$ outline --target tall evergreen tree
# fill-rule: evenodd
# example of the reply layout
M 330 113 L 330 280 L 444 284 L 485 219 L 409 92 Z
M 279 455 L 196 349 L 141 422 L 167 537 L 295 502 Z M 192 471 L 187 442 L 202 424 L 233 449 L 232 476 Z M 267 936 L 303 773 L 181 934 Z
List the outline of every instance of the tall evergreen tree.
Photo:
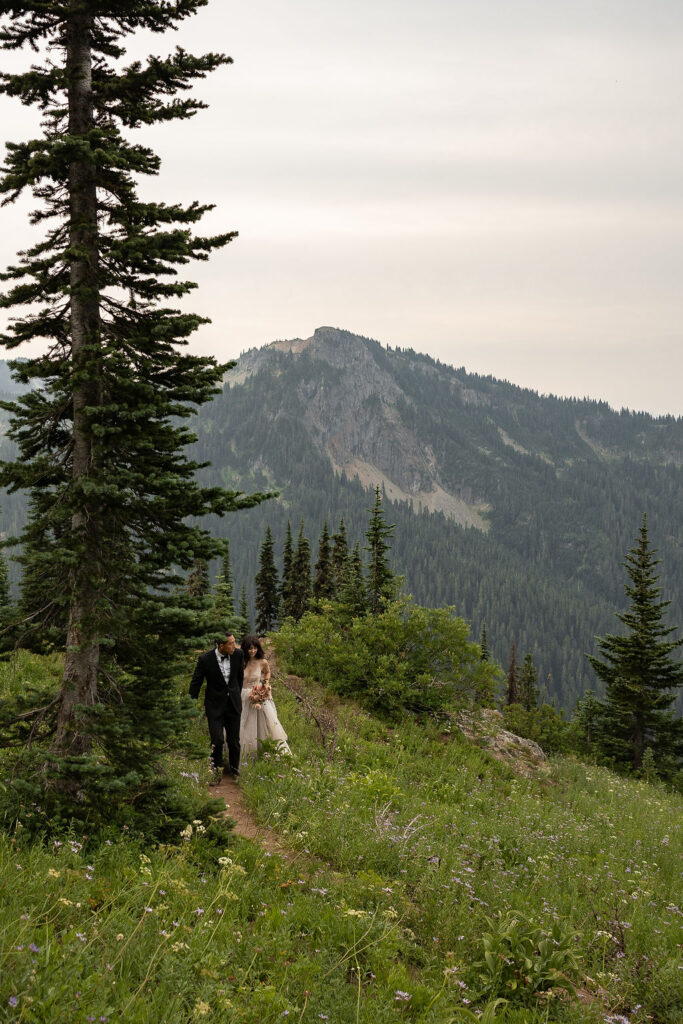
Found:
M 349 554 L 346 569 L 342 577 L 343 585 L 339 599 L 351 617 L 360 617 L 367 614 L 368 610 L 362 559 L 359 542 Z
M 0 91 L 40 108 L 44 134 L 26 143 L 9 143 L 0 192 L 9 203 L 29 189 L 40 204 L 32 223 L 46 226 L 44 238 L 29 248 L 4 277 L 12 283 L 1 304 L 22 309 L 0 341 L 9 348 L 39 340 L 42 354 L 12 364 L 16 380 L 35 387 L 12 403 L 10 435 L 18 445 L 20 458 L 3 466 L 0 482 L 12 489 L 27 488 L 31 497 L 31 518 L 22 535 L 24 571 L 49 583 L 48 617 L 66 622 L 65 665 L 56 713 L 50 779 L 60 778 L 85 808 L 84 794 L 118 773 L 118 792 L 136 788 L 141 809 L 141 777 L 155 775 L 154 755 L 177 729 L 167 678 L 174 669 L 171 647 L 184 611 L 169 608 L 171 564 L 187 570 L 195 559 L 211 557 L 215 544 L 195 517 L 249 506 L 258 500 L 199 484 L 185 450 L 194 437 L 180 422 L 216 393 L 225 370 L 213 360 L 178 351 L 204 319 L 168 305 L 195 286 L 176 278 L 176 268 L 230 242 L 232 234 L 198 237 L 191 228 L 210 207 L 194 202 L 187 207 L 142 201 L 136 192 L 138 175 L 157 175 L 160 160 L 149 148 L 125 138 L 126 129 L 193 116 L 205 104 L 185 94 L 192 82 L 229 61 L 217 53 L 195 58 L 180 48 L 172 56 L 124 65 L 124 37 L 139 29 L 160 33 L 176 27 L 205 3 L 199 0 L 160 4 L 151 0 L 66 0 L 59 2 L 0 0 L 0 46 L 11 51 L 31 47 L 47 56 L 24 73 L 0 75 Z M 84 762 L 96 737 L 106 756 Z M 163 634 L 166 657 L 155 657 Z
M 370 518 L 366 536 L 367 544 L 365 549 L 369 554 L 369 562 L 367 576 L 368 611 L 373 615 L 379 614 L 390 600 L 396 595 L 396 580 L 389 566 L 388 553 L 390 547 L 388 540 L 395 527 L 386 523 L 380 489 L 378 485 L 375 489 L 375 503 L 370 512 Z
M 209 562 L 203 558 L 195 559 L 177 598 L 177 603 L 188 617 L 182 632 L 194 648 L 206 646 L 213 642 L 223 629 L 223 624 L 219 622 L 216 612 L 214 595 L 212 594 L 209 576 Z
M 238 633 L 238 642 L 241 637 L 251 633 L 251 625 L 246 588 L 246 584 L 243 583 L 241 587 L 238 614 L 239 618 Z
M 344 587 L 349 554 L 348 540 L 344 517 L 341 516 L 337 533 L 333 534 L 331 539 L 332 543 L 332 567 L 334 590 L 334 596 L 339 597 Z
M 208 599 L 210 592 L 209 569 L 207 560 L 203 558 L 196 558 L 193 562 L 192 566 L 187 578 L 186 587 L 187 592 L 192 599 Z
M 486 627 L 485 623 L 482 624 L 480 643 L 480 657 L 482 661 L 490 661 L 490 655 Z
M 291 525 L 290 520 L 287 520 L 286 534 L 283 553 L 283 564 L 280 595 L 281 605 L 281 613 L 283 617 L 289 617 L 293 615 L 294 599 L 294 585 L 293 574 L 294 552 Z
M 292 563 L 292 588 L 291 613 L 296 620 L 300 619 L 308 609 L 311 598 L 311 580 L 310 547 L 309 542 L 304 533 L 304 521 L 301 520 L 299 533 Z
M 278 576 L 274 556 L 274 544 L 271 530 L 268 524 L 263 543 L 260 550 L 259 569 L 255 579 L 256 596 L 255 609 L 255 626 L 257 633 L 262 634 L 273 629 L 276 623 L 280 601 L 279 597 Z
M 239 636 L 241 629 L 241 620 L 235 609 L 234 583 L 229 541 L 225 540 L 223 544 L 223 554 L 213 590 L 213 594 L 209 628 L 207 635 L 207 641 L 214 641 L 219 637 L 231 632 Z
M 318 557 L 315 568 L 313 587 L 313 596 L 317 599 L 331 599 L 334 595 L 335 589 L 331 547 L 327 521 L 325 521 L 319 541 Z
M 524 707 L 527 711 L 531 711 L 538 706 L 539 691 L 537 685 L 537 671 L 533 661 L 532 653 L 528 652 L 525 656 L 519 677 L 518 694 L 518 700 Z
M 516 651 L 515 642 L 511 641 L 510 656 L 508 669 L 506 677 L 506 692 L 505 699 L 507 704 L 510 705 L 519 702 L 519 672 L 516 657 Z
M 602 704 L 595 696 L 594 692 L 589 689 L 577 701 L 572 720 L 572 726 L 586 752 L 591 753 L 599 738 L 602 721 Z
M 224 552 L 214 588 L 214 601 L 217 618 L 224 619 L 228 624 L 234 617 L 235 612 L 234 593 L 234 583 L 231 562 L 229 540 L 224 540 Z
M 646 748 L 651 747 L 659 774 L 667 774 L 679 767 L 683 746 L 683 721 L 674 718 L 670 709 L 678 689 L 683 683 L 683 663 L 672 656 L 683 643 L 683 639 L 669 639 L 676 628 L 664 625 L 664 613 L 670 602 L 660 600 L 661 590 L 655 568 L 659 563 L 649 542 L 646 518 L 644 514 L 637 542 L 622 562 L 631 581 L 624 586 L 630 602 L 629 610 L 616 616 L 627 629 L 626 634 L 597 637 L 599 656 L 589 656 L 590 665 L 606 686 L 606 699 L 603 710 L 599 742 L 603 752 L 618 764 L 640 769 Z

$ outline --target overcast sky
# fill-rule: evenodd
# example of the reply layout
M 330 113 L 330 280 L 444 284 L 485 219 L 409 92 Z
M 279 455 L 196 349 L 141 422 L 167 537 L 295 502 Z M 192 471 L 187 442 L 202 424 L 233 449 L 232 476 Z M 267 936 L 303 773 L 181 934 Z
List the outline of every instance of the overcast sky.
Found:
M 143 196 L 216 202 L 201 230 L 237 229 L 241 237 L 193 273 L 200 286 L 190 305 L 214 320 L 198 334 L 192 348 L 226 358 L 279 338 L 308 337 L 317 326 L 330 325 L 431 354 L 448 363 L 555 394 L 605 398 L 612 406 L 683 415 L 683 3 L 679 0 L 260 0 L 241 3 L 214 0 L 179 33 L 137 41 L 130 54 L 164 53 L 178 42 L 195 52 L 216 48 L 232 55 L 235 65 L 216 72 L 199 90 L 212 106 L 192 121 L 146 130 L 145 137 L 163 157 L 161 176 L 143 183 Z M 0 211 L 0 266 L 12 260 L 16 247 L 27 243 L 26 206 Z M 2 135 L 15 140 L 33 133 L 33 117 L 15 102 L 1 98 Z

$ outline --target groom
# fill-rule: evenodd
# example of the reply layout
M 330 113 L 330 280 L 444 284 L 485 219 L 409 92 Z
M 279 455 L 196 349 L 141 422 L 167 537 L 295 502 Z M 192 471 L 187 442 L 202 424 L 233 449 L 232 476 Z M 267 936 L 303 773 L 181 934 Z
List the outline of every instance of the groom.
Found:
M 234 634 L 228 634 L 215 648 L 199 656 L 189 688 L 190 697 L 197 700 L 202 684 L 206 680 L 205 707 L 212 747 L 211 760 L 216 773 L 212 784 L 217 784 L 222 776 L 224 732 L 227 742 L 230 771 L 234 779 L 239 775 L 240 747 L 241 692 L 244 672 L 243 652 L 237 647 Z

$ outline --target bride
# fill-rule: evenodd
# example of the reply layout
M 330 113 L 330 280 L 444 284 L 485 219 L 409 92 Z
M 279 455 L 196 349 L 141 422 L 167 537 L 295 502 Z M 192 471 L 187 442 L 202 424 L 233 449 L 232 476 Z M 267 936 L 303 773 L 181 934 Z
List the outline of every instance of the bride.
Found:
M 276 708 L 270 692 L 270 668 L 257 636 L 249 635 L 242 640 L 241 647 L 244 657 L 244 675 L 242 691 L 242 710 L 240 728 L 240 739 L 241 755 L 246 756 L 256 752 L 260 741 L 267 738 L 275 742 L 280 753 L 290 754 L 286 733 L 279 721 Z M 252 692 L 253 688 L 259 685 L 265 689 L 259 700 L 260 691 Z

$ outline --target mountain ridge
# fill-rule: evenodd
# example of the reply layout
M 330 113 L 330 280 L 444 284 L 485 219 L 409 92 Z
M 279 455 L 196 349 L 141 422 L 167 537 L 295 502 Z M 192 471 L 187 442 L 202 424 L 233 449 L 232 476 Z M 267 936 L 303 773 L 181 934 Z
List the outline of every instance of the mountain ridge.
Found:
M 510 641 L 534 652 L 543 679 L 550 673 L 549 689 L 566 707 L 594 681 L 584 663 L 595 634 L 615 629 L 614 613 L 624 605 L 621 561 L 634 540 L 644 510 L 649 513 L 655 547 L 661 547 L 663 582 L 670 597 L 683 568 L 677 509 L 683 506 L 683 419 L 612 410 L 604 401 L 544 397 L 510 383 L 466 373 L 411 350 L 385 348 L 377 341 L 326 326 L 307 339 L 282 340 L 244 353 L 225 377 L 224 393 L 198 413 L 196 456 L 213 462 L 206 479 L 248 489 L 269 487 L 280 491 L 280 499 L 248 514 L 252 525 L 230 522 L 217 526 L 236 541 L 235 574 L 250 586 L 257 567 L 255 553 L 267 523 L 281 546 L 287 518 L 305 519 L 309 537 L 315 541 L 326 519 L 331 530 L 343 514 L 353 540 L 362 540 L 371 485 L 383 486 L 389 522 L 395 522 L 394 565 L 409 591 L 425 604 L 450 604 L 472 624 L 475 637 L 485 621 L 496 659 L 506 665 Z M 680 599 L 676 596 L 671 615 L 680 615 Z
M 594 636 L 620 630 L 614 615 L 625 606 L 622 562 L 647 511 L 653 546 L 660 552 L 663 596 L 672 600 L 668 622 L 683 622 L 680 588 L 683 570 L 680 510 L 683 506 L 683 418 L 615 411 L 604 401 L 543 396 L 505 381 L 469 373 L 412 350 L 394 349 L 347 331 L 324 326 L 307 339 L 280 340 L 245 353 L 225 376 L 223 389 L 190 423 L 197 436 L 190 456 L 211 465 L 201 471 L 203 481 L 245 491 L 278 490 L 279 499 L 207 524 L 218 536 L 229 537 L 237 593 L 243 584 L 252 603 L 259 548 L 269 524 L 280 557 L 288 518 L 296 529 L 302 518 L 313 549 L 326 521 L 332 533 L 343 515 L 351 543 L 363 543 L 373 485 L 383 488 L 388 522 L 395 524 L 392 545 L 393 568 L 419 603 L 452 607 L 470 623 L 477 639 L 485 622 L 492 655 L 505 666 L 513 639 L 520 657 L 531 651 L 548 694 L 569 710 L 588 686 L 600 690 L 584 656 L 594 651 Z M 25 516 L 25 500 L 19 494 L 3 496 L 0 529 L 15 536 Z

